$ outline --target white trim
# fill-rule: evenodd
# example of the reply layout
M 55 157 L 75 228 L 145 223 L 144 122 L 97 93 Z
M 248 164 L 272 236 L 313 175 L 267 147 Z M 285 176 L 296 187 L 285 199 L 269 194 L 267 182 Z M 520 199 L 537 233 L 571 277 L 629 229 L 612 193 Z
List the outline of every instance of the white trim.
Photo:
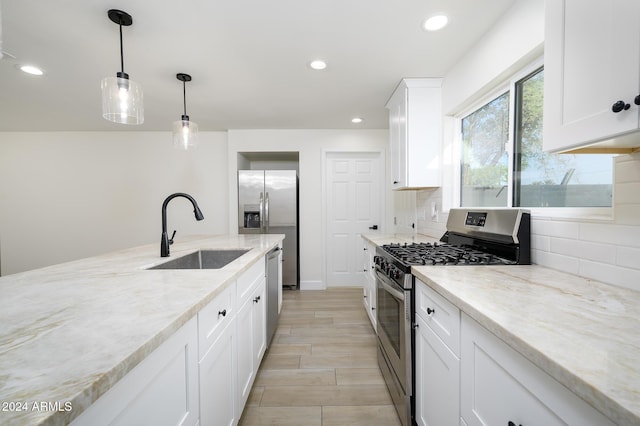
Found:
M 326 285 L 324 281 L 318 280 L 308 280 L 302 281 L 301 279 L 300 284 L 300 291 L 317 290 L 326 290 Z
M 463 118 L 480 109 L 485 105 L 508 91 L 510 92 L 509 103 L 509 130 L 510 140 L 507 147 L 508 157 L 508 196 L 507 203 L 508 207 L 513 207 L 513 165 L 515 126 L 515 122 L 513 113 L 515 100 L 514 96 L 516 83 L 539 68 L 544 67 L 544 57 L 540 56 L 530 63 L 523 67 L 493 89 L 486 95 L 470 103 L 453 116 L 454 122 L 453 140 L 451 144 L 453 165 L 452 170 L 453 175 L 452 184 L 453 199 L 451 201 L 451 207 L 460 207 L 461 151 L 462 138 L 461 129 L 461 122 Z M 591 207 L 526 207 L 537 218 L 570 220 L 607 221 L 614 221 L 615 192 L 612 198 L 612 206 L 596 208 Z M 612 176 L 612 185 L 615 191 L 615 176 Z

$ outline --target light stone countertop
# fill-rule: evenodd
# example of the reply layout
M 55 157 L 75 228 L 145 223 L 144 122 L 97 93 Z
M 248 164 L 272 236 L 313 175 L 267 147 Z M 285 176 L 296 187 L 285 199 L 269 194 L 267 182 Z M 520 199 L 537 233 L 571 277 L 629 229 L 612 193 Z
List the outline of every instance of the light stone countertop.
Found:
M 555 379 L 619 425 L 640 425 L 640 292 L 617 287 L 536 265 L 524 266 L 423 266 L 412 266 L 413 274 Z M 363 238 L 377 245 L 394 243 L 435 242 L 440 238 L 421 235 L 366 234 Z
M 413 274 L 555 379 L 619 425 L 640 425 L 640 293 L 594 281 L 535 265 L 523 266 L 421 266 L 412 268 Z
M 0 277 L 0 408 L 0 425 L 50 425 L 67 424 L 113 385 L 183 325 L 250 266 L 260 259 L 283 239 L 284 235 L 225 235 L 181 237 L 171 248 L 171 258 L 159 257 L 160 244 L 152 244 L 26 272 Z M 214 270 L 145 270 L 150 267 L 201 249 L 229 249 L 246 248 L 251 250 L 222 269 Z M 43 402 L 52 405 L 48 410 L 37 410 Z

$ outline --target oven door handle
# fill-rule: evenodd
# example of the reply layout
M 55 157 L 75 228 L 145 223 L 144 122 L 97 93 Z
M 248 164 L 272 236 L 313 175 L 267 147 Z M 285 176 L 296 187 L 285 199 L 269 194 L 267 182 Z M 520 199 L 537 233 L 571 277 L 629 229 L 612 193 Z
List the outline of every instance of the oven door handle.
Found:
M 404 300 L 405 296 L 403 292 L 395 288 L 386 282 L 388 278 L 382 274 L 377 270 L 376 269 L 376 274 L 378 279 L 384 290 L 388 292 L 395 297 L 400 300 Z

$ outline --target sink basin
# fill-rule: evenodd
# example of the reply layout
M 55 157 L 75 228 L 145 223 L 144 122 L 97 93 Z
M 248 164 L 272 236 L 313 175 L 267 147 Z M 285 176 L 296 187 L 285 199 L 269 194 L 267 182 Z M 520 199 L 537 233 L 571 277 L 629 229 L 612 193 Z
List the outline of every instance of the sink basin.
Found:
M 231 262 L 249 251 L 248 249 L 233 249 L 231 250 L 199 250 L 193 253 L 179 257 L 158 265 L 148 268 L 149 270 L 166 269 L 219 269 L 225 266 Z

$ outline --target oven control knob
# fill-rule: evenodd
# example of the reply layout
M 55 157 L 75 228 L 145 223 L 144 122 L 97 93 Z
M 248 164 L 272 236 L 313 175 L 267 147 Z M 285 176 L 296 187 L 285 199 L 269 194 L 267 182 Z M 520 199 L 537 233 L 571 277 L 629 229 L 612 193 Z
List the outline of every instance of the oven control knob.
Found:
M 401 273 L 399 269 L 391 265 L 387 273 L 388 276 L 393 279 L 397 279 L 400 277 L 400 273 Z

